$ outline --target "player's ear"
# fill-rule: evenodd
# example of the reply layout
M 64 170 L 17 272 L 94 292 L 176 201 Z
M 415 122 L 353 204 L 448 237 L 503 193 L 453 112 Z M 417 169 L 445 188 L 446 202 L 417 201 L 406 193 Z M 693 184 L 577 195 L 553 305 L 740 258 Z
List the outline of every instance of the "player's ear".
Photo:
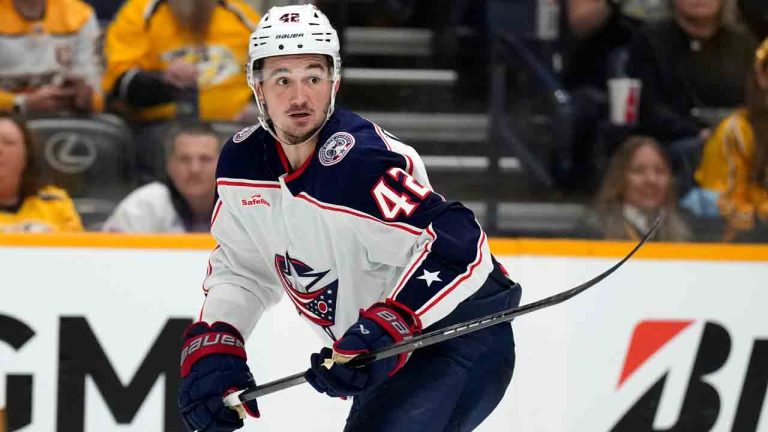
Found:
M 256 91 L 257 99 L 258 97 L 260 103 L 263 105 L 266 103 L 261 84 L 259 82 L 256 87 Z
M 334 92 L 337 93 L 338 93 L 341 83 L 341 79 L 337 80 L 334 87 Z

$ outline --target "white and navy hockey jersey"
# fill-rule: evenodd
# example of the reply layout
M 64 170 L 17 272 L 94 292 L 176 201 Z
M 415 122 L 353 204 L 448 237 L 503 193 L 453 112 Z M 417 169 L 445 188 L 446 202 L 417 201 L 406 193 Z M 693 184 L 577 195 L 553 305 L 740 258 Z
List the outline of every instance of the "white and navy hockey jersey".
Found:
M 485 235 L 470 210 L 432 191 L 423 164 L 416 151 L 369 121 L 345 110 L 337 110 L 322 130 L 314 154 L 299 169 L 292 171 L 281 147 L 268 132 L 256 126 L 241 131 L 228 142 L 221 153 L 217 172 L 218 198 L 214 209 L 211 231 L 218 245 L 211 255 L 204 291 L 208 294 L 200 318 L 206 322 L 223 321 L 233 324 L 247 338 L 265 309 L 287 294 L 299 313 L 321 333 L 335 340 L 358 319 L 359 310 L 389 298 L 415 311 L 424 329 L 446 316 L 483 284 L 494 266 Z

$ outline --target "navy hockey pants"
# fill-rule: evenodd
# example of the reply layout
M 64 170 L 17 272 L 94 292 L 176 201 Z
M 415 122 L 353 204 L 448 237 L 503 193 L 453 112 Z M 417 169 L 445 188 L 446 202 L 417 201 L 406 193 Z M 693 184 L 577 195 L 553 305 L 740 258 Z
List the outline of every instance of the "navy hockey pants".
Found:
M 392 377 L 373 389 L 355 397 L 344 432 L 415 432 L 472 431 L 496 408 L 511 380 L 515 363 L 514 340 L 511 325 L 506 323 L 494 326 L 415 351 L 406 365 Z M 447 317 L 430 327 L 426 331 L 447 326 L 519 305 L 521 288 L 502 275 L 497 267 L 480 290 L 463 302 Z

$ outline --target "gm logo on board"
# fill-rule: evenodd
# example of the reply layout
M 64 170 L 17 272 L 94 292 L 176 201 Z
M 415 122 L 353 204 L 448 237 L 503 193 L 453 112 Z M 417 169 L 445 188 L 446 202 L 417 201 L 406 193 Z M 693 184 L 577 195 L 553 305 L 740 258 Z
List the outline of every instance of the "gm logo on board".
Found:
M 611 431 L 745 431 L 768 430 L 768 417 L 761 420 L 768 382 L 768 340 L 740 334 L 734 339 L 724 325 L 710 321 L 684 320 L 646 320 L 637 324 L 627 348 L 624 363 L 617 381 L 617 391 L 640 388 L 640 395 L 633 397 Z M 740 349 L 731 349 L 736 344 Z
M 96 147 L 91 139 L 81 134 L 70 132 L 59 132 L 47 139 L 44 145 L 44 155 L 47 162 L 51 167 L 60 172 L 68 174 L 76 174 L 84 172 L 94 165 L 97 155 Z

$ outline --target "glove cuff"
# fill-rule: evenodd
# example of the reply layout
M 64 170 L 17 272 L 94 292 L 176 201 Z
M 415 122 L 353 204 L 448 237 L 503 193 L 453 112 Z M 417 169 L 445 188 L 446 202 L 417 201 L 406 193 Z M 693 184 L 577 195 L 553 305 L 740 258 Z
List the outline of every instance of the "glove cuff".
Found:
M 378 325 L 392 338 L 394 343 L 400 342 L 421 332 L 421 323 L 418 317 L 409 309 L 403 305 L 388 299 L 386 302 L 375 304 L 368 309 L 360 313 L 360 317 L 368 319 L 374 322 Z M 405 364 L 409 357 L 409 353 L 398 354 L 397 363 L 388 375 L 391 376 L 399 370 Z
M 231 355 L 247 361 L 247 358 L 242 337 L 236 329 L 227 323 L 217 322 L 212 325 L 202 322 L 197 322 L 189 326 L 184 334 L 184 342 L 181 354 L 181 377 L 184 378 L 189 374 L 193 365 L 199 360 L 207 356 L 216 354 Z

